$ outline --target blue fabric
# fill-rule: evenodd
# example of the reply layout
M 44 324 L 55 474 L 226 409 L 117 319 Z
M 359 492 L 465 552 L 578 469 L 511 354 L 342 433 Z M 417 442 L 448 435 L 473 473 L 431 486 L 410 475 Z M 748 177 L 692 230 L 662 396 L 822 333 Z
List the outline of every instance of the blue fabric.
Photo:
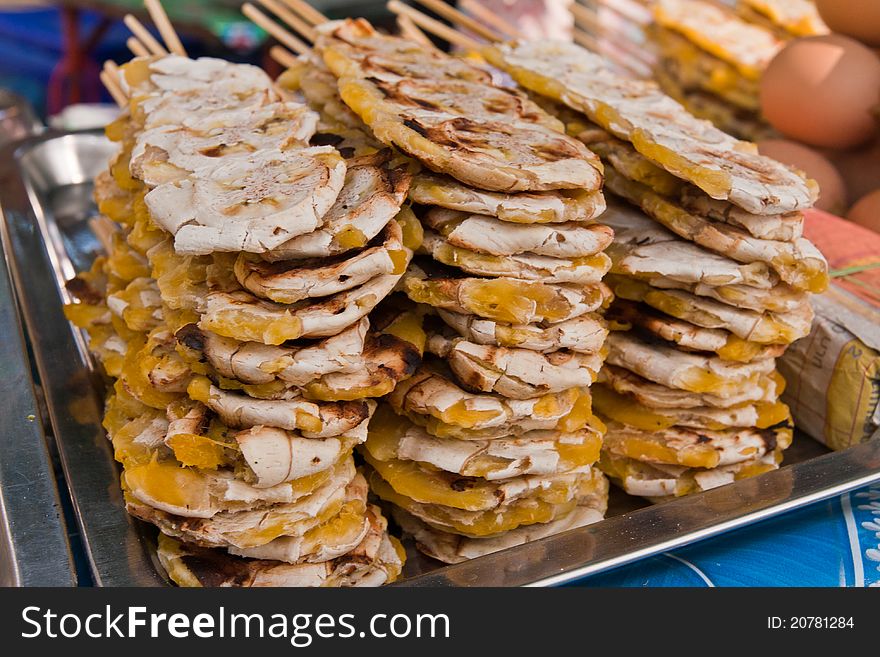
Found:
M 813 505 L 755 525 L 582 580 L 572 585 L 613 587 L 724 586 L 880 586 L 880 485 L 875 485 Z

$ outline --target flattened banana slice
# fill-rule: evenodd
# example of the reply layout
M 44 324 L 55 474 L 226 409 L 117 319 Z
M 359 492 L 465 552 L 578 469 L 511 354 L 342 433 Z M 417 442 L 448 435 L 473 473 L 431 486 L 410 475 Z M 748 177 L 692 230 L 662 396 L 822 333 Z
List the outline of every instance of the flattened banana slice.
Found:
M 327 485 L 297 503 L 272 506 L 268 508 L 234 512 L 221 512 L 210 518 L 189 518 L 178 516 L 140 504 L 129 497 L 127 506 L 134 516 L 158 526 L 163 533 L 204 547 L 227 548 L 233 553 L 254 550 L 271 550 L 275 541 L 289 537 L 307 539 L 303 542 L 312 548 L 300 556 L 304 562 L 314 561 L 320 551 L 308 540 L 317 528 L 345 512 L 360 512 L 362 520 L 366 510 L 366 483 L 358 473 L 350 482 L 340 481 Z
M 634 395 L 617 393 L 610 386 L 599 384 L 590 389 L 596 412 L 606 419 L 646 432 L 662 431 L 674 427 L 685 428 L 696 431 L 723 431 L 735 428 L 747 428 L 766 429 L 790 422 L 790 411 L 784 403 L 778 401 L 770 402 L 758 401 L 721 409 L 713 407 L 669 408 L 650 408 L 639 402 Z
M 685 186 L 681 191 L 680 200 L 683 207 L 693 213 L 717 221 L 733 225 L 745 230 L 755 238 L 784 241 L 794 241 L 803 237 L 804 216 L 802 212 L 797 211 L 785 214 L 773 215 L 756 215 L 723 201 L 713 199 L 694 186 Z
M 806 0 L 745 0 L 737 3 L 736 12 L 751 22 L 759 22 L 754 18 L 763 17 L 766 24 L 785 30 L 789 35 L 800 36 L 810 36 L 828 33 L 828 27 L 823 22 L 815 4 Z
M 775 362 L 772 358 L 742 364 L 692 353 L 687 353 L 662 345 L 645 342 L 630 333 L 612 332 L 608 338 L 609 353 L 607 359 L 609 364 L 627 369 L 649 380 L 667 387 L 700 394 L 735 395 L 745 388 L 756 385 L 760 378 L 774 372 Z
M 735 67 L 739 74 L 749 79 L 758 80 L 763 71 L 784 44 L 773 33 L 739 19 L 731 14 L 727 9 L 693 0 L 661 0 L 653 6 L 654 19 L 663 27 L 678 32 L 705 51 Z
M 181 179 L 204 167 L 212 167 L 222 158 L 274 148 L 282 150 L 300 147 L 309 141 L 314 133 L 318 122 L 318 115 L 299 103 L 279 102 L 258 108 L 244 125 L 213 128 L 205 132 L 197 132 L 172 125 L 165 125 L 142 132 L 138 135 L 132 151 L 129 167 L 132 175 L 151 187 Z
M 577 507 L 568 514 L 549 522 L 522 526 L 498 535 L 480 538 L 468 537 L 436 529 L 409 513 L 395 506 L 391 515 L 404 532 L 412 537 L 420 551 L 433 558 L 445 563 L 454 564 L 496 552 L 597 522 L 603 519 L 608 497 L 608 485 L 606 479 L 604 495 L 600 492 L 579 498 Z
M 373 457 L 368 450 L 363 450 L 362 454 L 369 465 L 396 493 L 420 504 L 437 505 L 467 512 L 503 511 L 514 502 L 526 499 L 539 500 L 552 504 L 560 504 L 570 501 L 576 494 L 579 480 L 591 471 L 589 466 L 566 473 L 546 477 L 526 475 L 498 481 L 491 481 L 476 477 L 463 477 L 458 474 L 421 466 L 415 462 L 392 459 L 381 461 Z M 381 491 L 375 491 L 381 498 L 386 499 Z
M 775 402 L 783 393 L 785 386 L 785 380 L 775 371 L 769 375 L 759 379 L 757 385 L 746 386 L 735 393 L 722 396 L 709 393 L 696 393 L 668 387 L 648 380 L 626 369 L 614 366 L 606 362 L 601 372 L 600 381 L 606 383 L 620 394 L 631 394 L 643 405 L 651 408 L 670 409 L 703 407 L 730 408 L 748 403 L 761 402 Z
M 295 505 L 289 508 L 295 509 L 297 505 L 315 505 L 319 509 L 323 507 L 328 497 L 342 489 L 357 475 L 353 459 L 348 455 L 330 468 L 311 476 L 266 488 L 258 488 L 240 479 L 235 478 L 234 473 L 227 470 L 214 471 L 183 467 L 177 461 L 154 458 L 143 463 L 130 463 L 126 465 L 123 476 L 123 485 L 127 498 L 126 503 L 161 511 L 184 518 L 211 518 L 220 513 L 229 514 L 277 505 Z
M 488 48 L 484 53 L 491 63 L 511 74 L 516 81 L 532 91 L 559 101 L 580 112 L 620 139 L 629 141 L 641 154 L 679 178 L 697 186 L 713 198 L 728 201 L 753 214 L 773 215 L 801 210 L 810 207 L 815 199 L 817 189 L 800 176 L 774 160 L 758 155 L 753 145 L 732 138 L 705 121 L 696 120 L 679 104 L 661 92 L 653 82 L 624 78 L 613 71 L 605 59 L 571 43 L 542 40 L 505 43 Z
M 284 151 L 268 149 L 226 158 L 183 179 L 159 185 L 146 194 L 145 200 L 154 221 L 175 237 L 175 251 L 185 254 L 206 254 L 215 251 L 240 251 L 263 253 L 279 246 L 293 237 L 313 231 L 335 201 L 343 186 L 346 169 L 345 161 L 329 146 Z
M 474 275 L 501 278 L 513 278 L 525 281 L 537 281 L 545 283 L 570 283 L 588 285 L 599 284 L 611 267 L 611 260 L 604 252 L 585 258 L 567 259 L 536 255 L 528 253 L 509 256 L 493 256 L 452 245 L 440 235 L 430 230 L 424 230 L 422 250 L 431 255 L 436 261 Z
M 639 206 L 649 215 L 678 235 L 708 249 L 743 263 L 767 263 L 783 281 L 798 289 L 818 293 L 824 292 L 828 285 L 828 266 L 824 257 L 813 244 L 804 238 L 788 242 L 755 238 L 745 231 L 723 223 L 713 222 L 689 212 L 679 205 L 660 196 L 644 185 L 624 178 L 612 169 L 607 172 L 607 183 L 610 190 Z
M 389 394 L 402 381 L 413 375 L 421 363 L 421 352 L 417 346 L 390 333 L 382 333 L 368 338 L 365 347 L 361 367 L 354 373 L 330 373 L 304 387 L 304 394 L 309 398 L 325 401 L 340 401 L 379 397 Z
M 586 354 L 563 350 L 543 354 L 532 350 L 500 347 L 476 344 L 460 337 L 434 333 L 428 339 L 426 346 L 427 350 L 443 359 L 464 387 L 475 392 L 493 392 L 512 399 L 527 399 L 550 393 L 558 393 L 570 388 L 589 387 L 596 379 L 603 360 L 601 354 Z
M 294 386 L 303 386 L 327 374 L 356 372 L 362 365 L 365 340 L 369 326 L 369 319 L 363 319 L 336 335 L 307 346 L 284 347 L 267 345 L 257 342 L 241 342 L 199 329 L 196 325 L 187 325 L 177 332 L 176 337 L 183 345 L 201 354 L 219 375 L 248 384 L 267 384 L 279 379 Z
M 524 325 L 512 325 L 440 309 L 438 313 L 445 323 L 454 329 L 463 337 L 477 344 L 527 349 L 543 353 L 564 349 L 587 354 L 594 354 L 600 352 L 608 333 L 607 326 L 600 317 L 588 314 L 547 326 L 534 324 Z
M 368 438 L 363 447 L 374 459 L 381 461 L 398 460 L 427 464 L 445 471 L 469 477 L 478 477 L 492 481 L 525 475 L 555 475 L 595 463 L 599 456 L 602 439 L 600 432 L 588 428 L 574 433 L 546 431 L 529 432 L 522 436 L 481 441 L 466 441 L 432 436 L 420 427 L 395 414 L 388 406 L 381 406 L 371 421 Z
M 347 107 L 339 96 L 336 78 L 326 67 L 321 58 L 311 53 L 298 57 L 296 62 L 282 73 L 277 82 L 279 86 L 288 91 L 300 92 L 311 108 L 323 116 L 348 127 L 364 131 L 368 130 L 358 116 Z
M 121 319 L 130 331 L 141 332 L 148 332 L 159 327 L 163 320 L 161 308 L 162 301 L 158 287 L 154 279 L 143 277 L 139 277 L 127 284 L 122 290 L 110 293 L 107 297 L 106 304 L 112 314 Z
M 486 215 L 475 215 L 442 208 L 431 208 L 423 215 L 423 223 L 443 236 L 450 245 L 496 256 L 514 255 L 527 253 L 558 258 L 584 258 L 598 254 L 611 244 L 614 234 L 610 227 L 600 224 L 583 225 L 579 223 L 545 224 L 511 224 Z
M 272 559 L 254 559 L 238 557 L 219 551 L 180 542 L 160 533 L 157 555 L 163 567 L 174 582 L 183 587 L 217 587 L 221 586 L 252 587 L 334 587 L 377 586 L 395 581 L 402 569 L 405 553 L 399 542 L 386 534 L 387 522 L 376 507 L 370 507 L 369 517 L 370 529 L 357 547 L 341 557 L 326 562 L 289 564 Z
M 493 216 L 505 222 L 531 224 L 538 223 L 589 222 L 601 215 L 605 208 L 604 196 L 599 192 L 588 192 L 584 190 L 561 190 L 557 191 L 508 194 L 486 191 L 465 185 L 450 177 L 423 171 L 414 177 L 409 194 L 410 199 L 417 203 L 470 213 Z
M 677 236 L 649 218 L 637 209 L 619 202 L 611 202 L 602 220 L 614 230 L 614 242 L 608 249 L 608 254 L 612 257 L 614 273 L 629 275 L 649 282 L 658 279 L 666 279 L 689 284 L 699 284 L 715 287 L 724 285 L 741 284 L 768 290 L 778 283 L 778 278 L 765 263 L 742 264 L 696 245 Z
M 447 377 L 424 366 L 414 376 L 398 385 L 387 399 L 397 413 L 408 417 L 433 435 L 443 438 L 453 437 L 465 440 L 480 440 L 506 436 L 518 436 L 530 431 L 551 430 L 574 432 L 589 426 L 601 430 L 601 425 L 592 413 L 590 397 L 586 389 L 573 389 L 523 400 L 508 399 L 494 394 L 475 394 L 464 391 Z
M 789 344 L 809 334 L 813 316 L 812 307 L 807 299 L 794 311 L 786 313 L 763 312 L 743 309 L 702 296 L 697 296 L 684 291 L 655 289 L 633 279 L 608 277 L 608 282 L 618 297 L 632 301 L 642 302 L 671 316 L 705 328 L 727 330 L 743 340 L 760 344 Z
M 617 299 L 606 315 L 609 320 L 651 335 L 674 344 L 680 349 L 687 351 L 714 352 L 724 360 L 743 362 L 780 357 L 786 351 L 786 345 L 762 344 L 746 341 L 723 329 L 707 329 L 659 312 L 648 306 Z
M 661 502 L 672 498 L 720 487 L 735 481 L 752 477 L 777 469 L 782 460 L 782 450 L 777 450 L 758 458 L 735 464 L 706 469 L 664 464 L 651 464 L 625 457 L 603 452 L 599 468 L 628 494 L 645 497 L 654 502 Z
M 376 462 L 381 469 L 366 472 L 372 491 L 382 499 L 400 507 L 435 528 L 473 537 L 493 536 L 522 526 L 550 522 L 571 512 L 577 505 L 578 495 L 583 481 L 592 479 L 591 468 L 550 478 L 534 477 L 520 477 L 502 482 L 488 482 L 421 470 L 411 464 L 388 465 L 392 462 Z M 412 491 L 418 498 L 442 500 L 440 502 L 422 502 L 407 495 L 402 490 Z M 459 490 L 451 485 L 457 480 Z M 476 506 L 476 510 L 461 507 Z M 474 480 L 474 487 L 467 485 Z
M 685 89 L 698 90 L 715 95 L 720 100 L 730 104 L 737 110 L 755 112 L 760 110 L 760 87 L 757 79 L 750 79 L 739 74 L 734 66 L 706 52 L 676 31 L 654 24 L 647 35 L 658 48 L 660 56 L 659 66 L 675 77 L 678 84 Z
M 368 247 L 354 255 L 335 259 L 316 259 L 304 261 L 283 261 L 272 264 L 263 261 L 258 257 L 242 253 L 236 259 L 234 272 L 239 283 L 258 297 L 284 304 L 292 304 L 304 299 L 325 297 L 343 292 L 364 284 L 376 277 L 386 275 L 402 275 L 411 254 L 404 246 L 401 226 L 393 220 L 388 223 L 380 238 L 382 242 Z
M 375 408 L 375 401 L 315 402 L 299 397 L 289 399 L 271 400 L 258 399 L 218 388 L 206 377 L 195 377 L 186 389 L 191 398 L 202 403 L 216 413 L 226 425 L 239 428 L 267 426 L 292 431 L 301 431 L 306 438 L 323 438 L 346 435 L 354 431 L 365 432 L 367 421 Z
M 575 113 L 575 120 L 569 123 L 569 133 L 574 135 L 602 158 L 604 164 L 609 165 L 618 173 L 626 178 L 640 183 L 650 188 L 660 195 L 674 198 L 678 196 L 686 185 L 682 180 L 651 161 L 633 148 L 631 144 L 613 136 L 583 116 Z M 569 109 L 564 105 L 560 105 L 563 110 Z
M 137 58 L 122 66 L 122 84 L 131 100 L 132 116 L 147 130 L 164 125 L 173 125 L 201 131 L 230 126 L 238 126 L 248 123 L 254 112 L 259 112 L 262 107 L 281 100 L 270 79 L 259 67 L 232 63 L 218 59 L 205 57 L 194 60 L 176 55 L 169 55 L 159 58 Z
M 401 210 L 410 182 L 410 174 L 403 167 L 392 167 L 385 163 L 378 164 L 365 163 L 349 166 L 342 189 L 331 207 L 322 218 L 320 228 L 286 241 L 263 255 L 266 260 L 271 261 L 311 258 L 325 258 L 366 246 Z
M 205 312 L 198 323 L 200 328 L 241 341 L 251 341 L 274 345 L 302 337 L 324 337 L 334 335 L 362 319 L 384 298 L 389 294 L 400 279 L 400 275 L 386 275 L 377 277 L 361 286 L 315 302 L 288 306 L 267 302 L 244 292 L 213 292 L 208 295 Z
M 700 283 L 685 283 L 665 278 L 655 278 L 648 281 L 651 286 L 660 289 L 681 290 L 697 296 L 708 298 L 744 310 L 750 310 L 760 313 L 764 312 L 786 314 L 803 315 L 810 302 L 808 292 L 798 290 L 787 284 L 781 282 L 768 289 L 758 288 L 742 284 L 711 286 Z
M 611 293 L 603 283 L 590 286 L 578 286 L 566 284 L 550 284 L 507 278 L 452 278 L 428 277 L 420 266 L 413 266 L 404 276 L 402 283 L 403 289 L 412 301 L 427 304 L 436 308 L 464 314 L 471 314 L 505 323 L 520 324 L 561 322 L 604 308 L 610 300 Z
M 340 95 L 347 105 L 371 128 L 376 137 L 418 159 L 435 171 L 446 173 L 469 185 L 495 191 L 541 191 L 564 188 L 599 189 L 602 183 L 597 158 L 581 144 L 561 133 L 559 124 L 518 92 L 491 85 L 486 72 L 438 52 L 429 52 L 407 40 L 379 35 L 367 22 L 350 20 L 323 25 L 315 47 L 338 80 Z

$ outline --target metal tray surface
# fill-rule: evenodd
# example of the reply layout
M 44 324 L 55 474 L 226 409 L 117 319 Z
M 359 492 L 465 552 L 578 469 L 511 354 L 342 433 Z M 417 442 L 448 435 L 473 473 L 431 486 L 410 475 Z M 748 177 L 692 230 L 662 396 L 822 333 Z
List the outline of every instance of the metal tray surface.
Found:
M 44 388 L 49 416 L 95 582 L 105 586 L 155 586 L 168 584 L 154 557 L 155 528 L 135 520 L 125 512 L 119 485 L 119 471 L 101 424 L 104 387 L 87 352 L 84 336 L 66 321 L 61 305 L 69 300 L 63 281 L 88 267 L 102 247 L 87 225 L 95 210 L 91 197 L 91 178 L 105 167 L 114 146 L 101 136 L 93 133 L 49 133 L 18 143 L 0 159 L 0 195 L 9 256 L 22 313 Z M 561 584 L 759 521 L 844 492 L 880 480 L 880 439 L 834 454 L 802 435 L 786 455 L 786 467 L 759 477 L 654 506 L 614 490 L 607 520 L 451 567 L 408 551 L 411 557 L 398 586 L 545 586 Z
M 40 408 L 19 318 L 10 275 L 5 258 L 0 257 L 0 456 L 0 582 L 0 586 L 71 586 L 77 583 L 48 441 L 42 426 Z

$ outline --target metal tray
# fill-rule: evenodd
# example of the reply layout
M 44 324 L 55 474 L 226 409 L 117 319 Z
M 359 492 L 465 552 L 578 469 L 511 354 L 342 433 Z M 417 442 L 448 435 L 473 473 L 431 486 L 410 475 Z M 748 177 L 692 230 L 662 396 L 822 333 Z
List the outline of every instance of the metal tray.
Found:
M 104 167 L 114 147 L 99 134 L 47 134 L 21 142 L 0 157 L 0 195 L 7 248 L 21 309 L 44 389 L 48 413 L 95 583 L 106 586 L 151 586 L 168 584 L 154 560 L 153 546 L 156 530 L 127 516 L 118 483 L 119 472 L 101 425 L 103 388 L 89 357 L 83 335 L 66 321 L 61 305 L 69 300 L 63 282 L 89 265 L 101 246 L 87 225 L 95 210 L 91 197 L 91 178 Z M 481 586 L 558 585 L 740 527 L 880 480 L 880 437 L 844 452 L 832 453 L 803 436 L 786 455 L 787 466 L 775 472 L 656 506 L 645 506 L 643 501 L 614 492 L 608 518 L 602 522 L 454 566 L 446 566 L 412 553 L 400 585 Z

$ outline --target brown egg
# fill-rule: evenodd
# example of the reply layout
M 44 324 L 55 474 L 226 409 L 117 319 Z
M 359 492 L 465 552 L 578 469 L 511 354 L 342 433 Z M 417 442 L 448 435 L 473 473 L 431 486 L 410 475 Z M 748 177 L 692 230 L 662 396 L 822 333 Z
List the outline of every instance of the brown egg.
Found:
M 880 188 L 863 197 L 852 207 L 847 215 L 847 219 L 880 234 Z
M 798 143 L 784 140 L 766 140 L 758 143 L 758 148 L 760 153 L 800 170 L 819 184 L 820 195 L 815 207 L 841 216 L 847 208 L 847 196 L 845 183 L 840 174 L 831 162 L 823 156 L 810 148 Z
M 880 0 L 816 0 L 816 4 L 821 17 L 833 32 L 852 37 L 868 45 L 880 48 Z
M 856 200 L 877 188 L 880 183 L 880 137 L 875 139 L 855 149 L 839 150 L 826 149 L 821 152 L 834 166 L 846 183 L 848 199 Z
M 834 148 L 850 148 L 866 142 L 877 132 L 878 126 L 874 112 L 880 101 L 880 59 L 870 50 L 854 40 L 838 35 L 828 35 L 793 40 L 773 59 L 764 73 L 761 83 L 761 108 L 766 119 L 780 132 L 786 136 L 814 146 Z

